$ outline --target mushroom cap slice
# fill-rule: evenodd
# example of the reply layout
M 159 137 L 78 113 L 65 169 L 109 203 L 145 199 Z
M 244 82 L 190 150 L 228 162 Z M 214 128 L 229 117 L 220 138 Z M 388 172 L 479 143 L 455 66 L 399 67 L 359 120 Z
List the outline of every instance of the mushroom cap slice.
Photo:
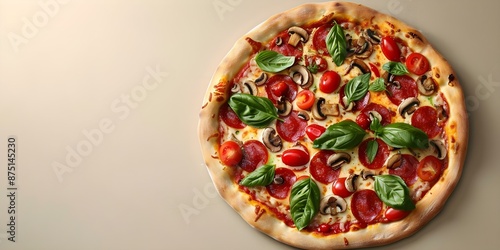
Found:
M 388 169 L 394 169 L 400 167 L 402 164 L 402 157 L 401 152 L 398 151 L 397 153 L 392 155 L 392 156 L 387 159 L 386 164 L 385 164 Z
M 352 193 L 353 191 L 354 193 L 357 189 L 357 182 L 359 175 L 357 174 L 350 174 L 349 177 L 346 178 L 345 183 L 346 190 Z
M 266 83 L 267 79 L 268 79 L 268 75 L 264 72 L 262 72 L 260 76 L 256 79 L 255 79 L 254 83 L 258 86 L 260 86 Z
M 436 89 L 436 84 L 434 80 L 430 74 L 425 74 L 421 76 L 416 81 L 419 93 L 425 96 L 429 96 L 435 93 Z
M 371 29 L 366 29 L 364 33 L 365 33 L 367 40 L 371 42 L 373 44 L 379 44 L 381 40 L 381 38 L 377 32 Z
M 276 132 L 274 128 L 268 127 L 266 128 L 265 128 L 262 134 L 262 140 L 265 146 L 272 152 L 279 152 L 282 148 L 282 144 L 283 146 L 282 140 Z
M 290 34 L 290 38 L 288 42 L 288 44 L 289 44 L 295 47 L 296 45 L 297 47 L 298 42 L 302 42 L 304 43 L 308 41 L 309 37 L 309 36 L 308 32 L 304 29 L 300 27 L 296 26 L 293 26 L 288 29 L 288 33 Z
M 363 60 L 356 58 L 351 61 L 347 67 L 346 72 L 343 74 L 345 75 L 349 74 L 351 70 L 355 67 L 359 69 L 363 74 L 369 73 L 370 72 L 370 68 L 369 67 Z
M 374 179 L 374 176 L 377 174 L 373 171 L 368 169 L 363 169 L 360 174 L 360 176 L 361 176 L 363 180 L 368 180 L 366 179 L 370 178 Z
M 410 115 L 411 114 L 416 110 L 416 107 L 420 105 L 420 101 L 415 97 L 412 97 L 404 99 L 398 107 L 397 112 L 404 118 L 406 118 L 406 114 Z
M 323 198 L 320 203 L 320 208 L 319 212 L 324 215 L 336 215 L 337 213 L 341 213 L 346 211 L 347 209 L 347 203 L 344 198 L 334 195 L 328 195 Z
M 351 158 L 350 154 L 343 152 L 338 152 L 329 156 L 329 157 L 327 160 L 327 165 L 331 167 L 332 169 L 336 170 L 340 168 L 343 164 L 347 164 L 350 163 Z
M 313 78 L 311 72 L 305 66 L 296 64 L 298 65 L 291 66 L 289 75 L 293 80 L 294 82 L 304 89 L 308 89 L 313 83 Z
M 429 143 L 431 145 L 436 149 L 437 154 L 437 158 L 441 160 L 445 159 L 447 155 L 447 149 L 443 142 L 440 140 L 430 140 Z
M 258 92 L 258 91 L 257 87 L 253 81 L 245 81 L 241 86 L 242 92 L 248 94 L 252 95 L 257 96 Z
M 282 97 L 280 97 L 277 102 L 277 107 L 278 115 L 283 116 L 288 116 L 291 112 L 293 108 L 292 105 L 292 103 Z

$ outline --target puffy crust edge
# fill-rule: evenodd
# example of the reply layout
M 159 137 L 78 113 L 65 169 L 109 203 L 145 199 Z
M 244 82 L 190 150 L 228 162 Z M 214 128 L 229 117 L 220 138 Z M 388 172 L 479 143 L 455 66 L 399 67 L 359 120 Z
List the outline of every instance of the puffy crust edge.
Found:
M 219 193 L 229 205 L 235 209 L 247 223 L 279 241 L 299 248 L 330 249 L 342 249 L 384 245 L 394 242 L 412 235 L 438 214 L 460 179 L 467 149 L 468 137 L 468 122 L 462 89 L 454 72 L 447 61 L 436 51 L 432 47 L 421 33 L 402 22 L 394 18 L 359 4 L 344 2 L 327 2 L 329 3 L 306 4 L 273 16 L 255 28 L 238 40 L 220 64 L 212 78 L 205 96 L 198 126 L 201 149 L 210 175 Z M 239 191 L 238 186 L 233 183 L 229 175 L 215 156 L 217 151 L 217 139 L 214 135 L 218 133 L 218 110 L 227 98 L 229 80 L 247 63 L 247 59 L 252 53 L 252 49 L 245 38 L 249 37 L 256 41 L 265 42 L 273 38 L 281 31 L 293 25 L 304 25 L 310 22 L 319 20 L 325 15 L 332 12 L 337 16 L 351 17 L 370 16 L 373 23 L 388 25 L 392 24 L 398 30 L 397 35 L 413 34 L 409 40 L 409 46 L 426 55 L 432 65 L 439 65 L 440 69 L 438 81 L 442 92 L 449 104 L 449 119 L 445 128 L 448 133 L 452 133 L 453 139 L 447 138 L 449 164 L 442 177 L 417 205 L 416 209 L 407 217 L 401 221 L 385 224 L 378 224 L 370 225 L 365 229 L 347 233 L 328 236 L 323 236 L 313 233 L 301 232 L 294 228 L 290 228 L 267 211 L 256 221 L 257 215 L 254 206 L 249 205 L 249 196 Z M 222 83 L 226 88 L 224 93 L 216 94 L 215 87 Z M 453 74 L 456 78 L 449 83 L 447 77 Z

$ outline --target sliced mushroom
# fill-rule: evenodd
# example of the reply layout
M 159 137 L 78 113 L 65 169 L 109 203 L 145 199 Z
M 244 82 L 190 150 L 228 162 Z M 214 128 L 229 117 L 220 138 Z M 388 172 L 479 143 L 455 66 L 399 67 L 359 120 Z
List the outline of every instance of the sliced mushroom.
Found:
M 369 73 L 370 72 L 370 68 L 369 67 L 363 60 L 359 59 L 353 59 L 348 66 L 345 73 L 343 74 L 345 75 L 349 74 L 351 70 L 355 67 L 359 69 L 362 73 L 363 74 Z
M 394 169 L 400 167 L 402 164 L 403 159 L 402 158 L 401 153 L 399 150 L 397 153 L 392 155 L 392 156 L 387 159 L 386 164 L 385 164 L 388 169 Z
M 277 102 L 277 105 L 278 115 L 283 116 L 287 116 L 291 113 L 293 106 L 292 108 L 292 103 L 287 100 L 283 97 L 280 97 Z
M 284 183 L 284 180 L 282 176 L 277 175 L 277 176 L 274 177 L 273 182 L 275 184 L 279 185 Z
M 256 96 L 258 93 L 257 87 L 253 81 L 247 81 L 243 83 L 241 87 L 242 88 L 242 92 L 248 94 Z
M 299 42 L 303 42 L 304 43 L 308 41 L 309 37 L 309 35 L 306 30 L 302 28 L 297 26 L 294 26 L 288 29 L 288 34 L 289 32 L 290 36 L 288 43 L 289 44 L 295 47 Z
M 404 118 L 406 118 L 406 114 L 411 115 L 416 109 L 418 105 L 419 107 L 420 101 L 415 97 L 409 97 L 411 98 L 404 99 L 398 107 L 397 112 Z
M 306 121 L 309 121 L 310 117 L 308 113 L 305 111 L 302 110 L 298 112 L 297 116 L 302 119 Z
M 275 41 L 275 43 L 277 46 L 281 46 L 283 42 L 283 39 L 281 37 L 277 37 Z
M 382 74 L 382 78 L 383 78 L 386 85 L 387 86 L 393 83 L 394 81 L 394 75 L 393 75 L 388 72 L 384 72 L 383 76 Z
M 348 100 L 346 96 L 345 95 L 342 99 L 344 110 L 345 111 L 349 112 L 350 110 L 351 112 L 354 107 L 355 103 L 353 102 L 348 103 Z
M 340 115 L 339 106 L 338 104 L 334 104 L 328 103 L 326 102 L 325 98 L 321 97 L 316 100 L 316 101 L 312 109 L 312 116 L 317 120 L 324 120 L 329 116 L 338 116 Z
M 448 114 L 447 111 L 443 105 L 439 105 L 435 107 L 438 115 L 438 123 L 441 124 L 445 122 L 448 118 Z
M 260 76 L 256 79 L 255 79 L 254 83 L 258 86 L 260 86 L 266 83 L 267 79 L 268 79 L 268 75 L 264 72 L 262 72 Z
M 367 41 L 364 36 L 362 36 L 358 39 L 357 44 L 358 45 L 355 51 L 356 57 L 359 58 L 364 59 L 369 58 L 373 51 L 373 48 L 370 42 Z
M 446 155 L 447 155 L 447 151 L 446 147 L 442 141 L 440 140 L 430 140 L 429 143 L 431 145 L 434 147 L 437 153 L 437 158 L 441 160 L 445 159 Z
M 231 92 L 234 93 L 239 93 L 241 92 L 241 88 L 239 84 L 234 84 L 232 88 L 231 87 Z
M 329 156 L 329 157 L 327 160 L 327 165 L 331 167 L 334 170 L 336 170 L 340 168 L 343 164 L 347 164 L 350 162 L 351 158 L 350 154 L 343 152 L 338 152 Z
M 351 193 L 356 191 L 357 189 L 357 180 L 359 176 L 360 175 L 355 174 L 354 174 L 349 175 L 345 180 L 345 186 L 347 191 L 351 192 Z
M 382 121 L 382 117 L 380 113 L 374 110 L 368 112 L 370 120 L 371 121 L 373 121 L 376 117 L 380 123 Z
M 320 203 L 320 213 L 324 215 L 335 215 L 339 213 L 345 212 L 347 209 L 347 203 L 344 198 L 334 195 L 328 195 L 323 198 Z
M 366 179 L 370 178 L 374 179 L 374 177 L 376 174 L 372 170 L 364 169 L 363 169 L 360 174 L 363 180 L 368 180 Z
M 367 29 L 365 30 L 365 34 L 366 36 L 368 41 L 369 41 L 373 44 L 379 44 L 381 40 L 381 37 L 378 35 L 379 34 L 371 29 Z
M 265 128 L 262 134 L 262 140 L 265 146 L 272 152 L 279 152 L 282 148 L 282 140 L 277 133 L 274 128 L 268 127 L 266 128 Z
M 436 84 L 434 80 L 431 75 L 424 74 L 418 78 L 416 82 L 418 87 L 419 93 L 423 94 L 421 95 L 429 96 L 435 93 L 436 88 Z
M 297 84 L 304 89 L 306 89 L 310 87 L 313 83 L 313 78 L 311 73 L 305 66 L 296 64 L 290 68 L 290 76 L 293 80 Z

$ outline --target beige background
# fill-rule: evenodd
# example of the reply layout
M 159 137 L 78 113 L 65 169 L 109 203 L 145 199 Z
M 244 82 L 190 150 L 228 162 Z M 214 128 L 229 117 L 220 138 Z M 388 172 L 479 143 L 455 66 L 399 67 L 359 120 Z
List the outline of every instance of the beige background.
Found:
M 215 193 L 202 159 L 197 137 L 198 114 L 207 85 L 219 62 L 239 37 L 272 15 L 306 2 L 298 0 L 277 1 L 223 0 L 176 1 L 132 0 L 72 1 L 66 0 L 0 0 L 0 249 L 240 249 L 291 249 L 251 228 Z M 411 237 L 382 249 L 494 249 L 500 245 L 500 203 L 498 187 L 500 175 L 499 157 L 500 51 L 498 44 L 500 37 L 500 2 L 493 0 L 460 1 L 402 0 L 383 1 L 357 1 L 385 13 L 391 14 L 421 30 L 431 42 L 452 64 L 465 90 L 470 117 L 470 145 L 463 178 L 441 213 L 418 233 Z M 7 213 L 6 144 L 9 135 L 15 135 L 18 141 L 17 170 L 17 243 L 7 241 Z

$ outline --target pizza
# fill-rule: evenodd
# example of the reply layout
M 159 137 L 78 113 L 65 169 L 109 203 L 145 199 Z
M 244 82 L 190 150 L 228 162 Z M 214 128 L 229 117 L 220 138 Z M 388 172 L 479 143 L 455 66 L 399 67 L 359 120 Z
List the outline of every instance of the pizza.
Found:
M 199 135 L 203 156 L 213 182 L 223 199 L 252 226 L 277 240 L 294 247 L 312 249 L 341 249 L 383 245 L 405 238 L 416 232 L 440 211 L 459 180 L 467 148 L 468 124 L 463 94 L 459 81 L 449 64 L 429 43 L 419 31 L 392 17 L 358 4 L 342 2 L 304 4 L 270 18 L 239 39 L 216 70 L 206 92 L 200 114 Z

